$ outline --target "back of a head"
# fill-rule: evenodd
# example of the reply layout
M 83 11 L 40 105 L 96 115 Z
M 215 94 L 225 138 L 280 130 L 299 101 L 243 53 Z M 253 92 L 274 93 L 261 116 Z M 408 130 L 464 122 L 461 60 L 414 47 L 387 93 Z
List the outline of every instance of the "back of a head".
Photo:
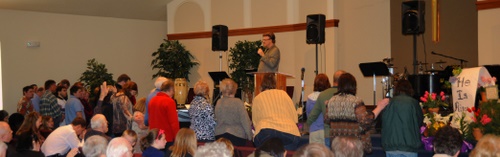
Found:
M 195 153 L 194 157 L 230 157 L 231 155 L 231 153 L 227 148 L 226 144 L 221 142 L 213 142 L 209 143 L 206 143 L 205 145 L 198 147 Z
M 339 93 L 356 95 L 357 87 L 357 83 L 355 78 L 352 74 L 348 73 L 345 73 L 341 75 L 338 82 L 338 91 Z
M 434 148 L 434 152 L 437 154 L 446 154 L 452 156 L 453 156 L 458 152 L 460 151 L 463 142 L 463 138 L 458 129 L 452 127 L 447 125 L 439 129 L 436 133 L 435 137 L 433 141 Z
M 106 155 L 106 148 L 108 144 L 108 143 L 107 139 L 102 136 L 98 135 L 94 135 L 86 139 L 82 149 L 83 153 L 86 157 L 99 157 L 102 155 Z
M 413 96 L 414 92 L 411 84 L 410 81 L 403 79 L 401 80 L 399 80 L 395 86 L 395 91 L 394 95 L 396 96 L 401 94 L 405 94 L 409 96 Z
M 82 126 L 80 127 L 85 128 L 87 126 L 86 123 L 85 119 L 84 119 L 81 117 L 77 117 L 70 123 L 74 126 Z
M 121 74 L 117 79 L 118 84 L 120 82 L 126 81 L 125 82 L 131 81 L 130 80 L 132 79 L 126 74 Z
M 106 150 L 106 156 L 109 157 L 132 157 L 132 148 L 131 144 L 124 138 L 122 137 L 118 137 L 113 139 L 109 142 L 109 143 Z
M 160 90 L 164 92 L 166 92 L 174 88 L 174 82 L 172 80 L 168 79 L 164 81 L 163 82 L 161 85 L 161 86 Z
M 188 153 L 192 155 L 194 154 L 196 149 L 197 149 L 197 141 L 195 131 L 189 128 L 181 128 L 177 133 L 174 142 L 174 144 L 172 147 L 168 148 L 172 151 L 172 155 L 181 156 L 182 156 Z
M 160 90 L 163 83 L 164 82 L 168 79 L 164 77 L 158 77 L 155 81 L 154 85 L 156 89 Z
M 311 144 L 307 144 L 307 145 L 300 148 L 294 153 L 293 157 L 334 157 L 334 155 L 332 151 L 323 144 L 317 143 L 309 143 Z
M 92 129 L 98 129 L 102 127 L 106 122 L 106 119 L 104 115 L 102 114 L 98 114 L 94 115 L 91 119 L 91 124 L 90 124 Z
M 318 91 L 320 92 L 325 90 L 331 87 L 331 85 L 329 81 L 329 79 L 327 75 L 323 73 L 322 73 L 320 74 L 319 74 L 315 77 L 314 82 L 314 87 L 313 91 Z
M 263 91 L 271 89 L 275 89 L 276 87 L 276 81 L 275 74 L 273 73 L 268 73 L 264 74 L 264 75 L 262 79 L 261 86 L 261 91 Z
M 333 140 L 331 145 L 334 156 L 341 157 L 363 157 L 364 155 L 363 145 L 361 141 L 357 138 L 355 137 L 344 137 L 338 136 Z
M 338 80 L 342 74 L 347 73 L 343 70 L 339 70 L 335 72 L 333 78 L 333 84 L 336 86 L 338 84 Z
M 470 156 L 471 157 L 496 157 L 500 156 L 500 137 L 495 135 L 489 134 L 487 134 L 480 139 L 473 150 L 471 151 Z

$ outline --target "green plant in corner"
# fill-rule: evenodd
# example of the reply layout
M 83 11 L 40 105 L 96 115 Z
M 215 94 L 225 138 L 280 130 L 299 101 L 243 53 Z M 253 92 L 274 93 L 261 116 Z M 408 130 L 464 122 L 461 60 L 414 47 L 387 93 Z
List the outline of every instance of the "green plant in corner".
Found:
M 79 81 L 83 82 L 88 90 L 90 91 L 90 96 L 91 100 L 96 99 L 96 96 L 98 96 L 98 94 L 95 90 L 106 80 L 107 84 L 112 85 L 116 83 L 113 79 L 113 74 L 108 72 L 107 68 L 106 68 L 105 64 L 101 63 L 100 63 L 94 58 L 87 61 L 87 69 L 84 71 L 79 79 Z M 93 102 L 95 101 L 90 101 Z
M 189 51 L 184 48 L 186 47 L 179 42 L 180 41 L 174 40 L 168 40 L 164 39 L 164 41 L 157 50 L 158 51 L 151 53 L 154 58 L 151 62 L 152 70 L 156 69 L 158 70 L 152 77 L 153 79 L 160 76 L 173 79 L 178 78 L 184 78 L 189 82 L 189 76 L 191 68 L 192 68 L 200 63 L 193 61 L 194 57 Z
M 230 53 L 229 55 L 230 61 L 229 67 L 232 71 L 230 74 L 232 79 L 236 82 L 249 99 L 249 103 L 251 103 L 251 98 L 253 97 L 254 83 L 253 76 L 247 74 L 247 70 L 253 70 L 258 68 L 259 60 L 260 62 L 260 57 L 257 53 L 258 48 L 261 44 L 261 40 L 255 41 L 248 41 L 237 41 L 234 47 L 230 48 Z

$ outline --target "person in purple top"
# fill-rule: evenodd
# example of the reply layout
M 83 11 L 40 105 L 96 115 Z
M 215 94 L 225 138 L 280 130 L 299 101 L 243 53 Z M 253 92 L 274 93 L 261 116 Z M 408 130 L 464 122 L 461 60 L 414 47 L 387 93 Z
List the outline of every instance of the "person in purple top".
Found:
M 322 73 L 316 76 L 314 82 L 314 92 L 308 95 L 306 105 L 306 111 L 308 115 L 310 114 L 313 109 L 317 99 L 320 93 L 325 90 L 331 87 L 328 76 L 326 74 Z M 324 125 L 323 118 L 318 118 L 310 125 L 309 130 L 310 133 L 309 138 L 309 143 L 316 143 L 325 144 L 324 129 Z M 322 112 L 318 117 L 323 117 L 323 116 Z

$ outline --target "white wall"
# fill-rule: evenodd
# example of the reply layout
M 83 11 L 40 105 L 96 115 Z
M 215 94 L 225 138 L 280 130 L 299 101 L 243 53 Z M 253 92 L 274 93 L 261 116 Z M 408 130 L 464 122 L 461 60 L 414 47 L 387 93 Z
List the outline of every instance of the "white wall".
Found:
M 35 83 L 42 87 L 46 79 L 52 79 L 58 82 L 63 79 L 67 79 L 72 83 L 76 82 L 86 68 L 87 59 L 95 58 L 101 63 L 105 64 L 109 71 L 114 74 L 115 81 L 121 73 L 126 73 L 138 84 L 139 90 L 138 98 L 146 96 L 153 87 L 152 72 L 150 65 L 152 59 L 151 54 L 158 48 L 166 34 L 166 22 L 160 21 L 152 21 L 99 17 L 58 14 L 8 10 L 0 10 L 0 29 L 1 55 L 3 83 L 3 108 L 10 113 L 15 112 L 17 103 L 22 95 L 22 87 Z M 41 42 L 41 46 L 37 48 L 26 48 L 26 42 L 32 40 Z
M 478 51 L 479 59 L 478 64 L 481 65 L 500 64 L 499 57 L 500 59 L 500 15 L 500 8 L 496 8 L 493 9 L 478 10 Z
M 372 79 L 363 77 L 357 64 L 365 62 L 381 61 L 385 57 L 390 56 L 390 2 L 383 0 L 360 0 L 356 1 L 336 0 L 316 0 L 312 1 L 284 0 L 273 1 L 257 0 L 237 2 L 231 2 L 230 9 L 219 9 L 227 0 L 214 0 L 208 5 L 204 5 L 196 1 L 180 0 L 174 0 L 168 7 L 169 34 L 208 31 L 211 25 L 222 24 L 227 25 L 230 29 L 259 27 L 292 24 L 305 22 L 306 15 L 319 13 L 327 15 L 326 19 L 340 19 L 339 28 L 326 28 L 326 43 L 320 46 L 319 73 L 325 73 L 331 78 L 335 70 L 343 69 L 353 74 L 358 79 L 358 95 L 362 97 L 367 104 L 372 104 L 373 94 L 372 90 L 373 86 Z M 315 46 L 305 44 L 305 31 L 276 33 L 277 39 L 276 45 L 281 49 L 281 62 L 279 71 L 293 75 L 296 79 L 288 79 L 288 85 L 295 86 L 294 102 L 298 102 L 300 87 L 300 71 L 301 67 L 306 67 L 306 95 L 312 92 L 315 66 Z M 219 70 L 218 52 L 211 52 L 210 38 L 198 39 L 180 40 L 193 54 L 200 65 L 192 71 L 190 86 L 192 86 L 199 78 L 213 84 L 206 72 Z M 261 39 L 261 34 L 237 36 L 229 37 L 229 47 L 233 46 L 237 40 L 248 40 L 253 41 Z M 228 71 L 227 64 L 227 52 L 223 52 L 223 71 Z M 181 14 L 183 12 L 193 12 L 200 15 L 195 17 Z M 177 25 L 184 21 L 192 21 L 192 25 Z M 207 17 L 207 10 L 210 15 L 217 15 L 217 17 Z M 378 79 L 377 84 L 379 90 L 382 89 Z M 206 23 L 210 23 L 208 30 Z M 235 17 L 237 14 L 244 17 Z M 380 98 L 383 93 L 379 92 Z

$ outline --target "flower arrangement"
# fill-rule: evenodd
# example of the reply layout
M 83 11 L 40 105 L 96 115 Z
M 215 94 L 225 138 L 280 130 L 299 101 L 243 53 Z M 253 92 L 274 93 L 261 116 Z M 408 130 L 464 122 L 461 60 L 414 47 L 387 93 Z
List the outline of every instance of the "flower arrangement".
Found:
M 500 110 L 500 103 L 498 103 L 498 100 L 490 100 L 486 102 L 482 102 L 478 108 L 473 107 L 468 109 L 467 111 L 472 114 L 472 121 L 469 126 L 471 129 L 467 130 L 469 135 L 474 135 L 474 130 L 480 130 L 482 134 L 491 134 L 500 135 L 500 115 L 495 113 Z M 468 139 L 473 140 L 472 136 L 469 136 Z M 478 137 L 475 137 L 476 140 L 478 140 Z
M 421 130 L 424 135 L 424 136 L 428 137 L 430 136 L 434 136 L 437 131 L 440 128 L 445 126 L 448 125 L 450 120 L 451 114 L 446 116 L 442 116 L 441 114 L 430 112 L 432 113 L 428 113 L 424 114 L 424 121 L 425 126 L 422 126 Z
M 421 105 L 424 109 L 435 108 L 444 107 L 448 107 L 448 104 L 445 102 L 446 98 L 445 94 L 444 92 L 440 92 L 439 97 L 438 96 L 436 93 L 430 93 L 427 91 L 425 91 L 425 93 L 421 98 L 420 96 Z
M 456 111 L 452 114 L 452 119 L 450 123 L 450 126 L 459 130 L 461 134 L 465 137 L 470 137 L 469 133 L 470 125 L 473 121 L 473 119 L 466 113 L 467 111 L 462 112 Z

